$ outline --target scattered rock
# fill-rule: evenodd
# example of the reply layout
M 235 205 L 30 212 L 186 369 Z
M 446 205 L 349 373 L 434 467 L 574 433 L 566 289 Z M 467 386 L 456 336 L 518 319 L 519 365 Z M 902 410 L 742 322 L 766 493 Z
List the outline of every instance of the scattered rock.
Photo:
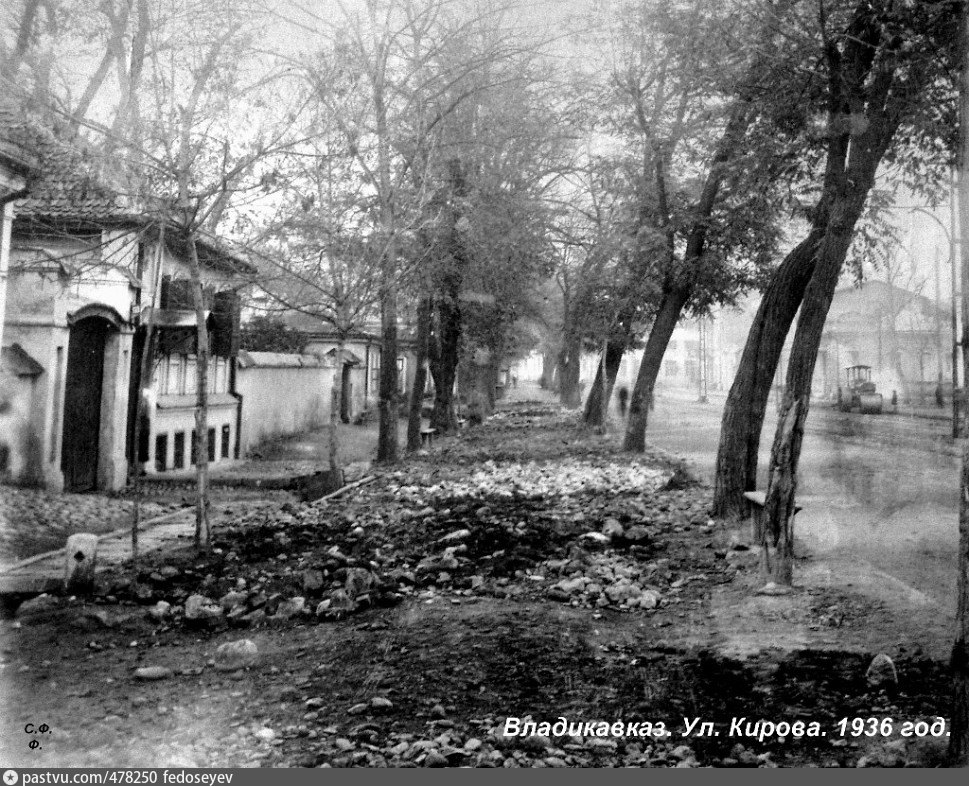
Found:
M 641 594 L 641 590 L 630 582 L 621 580 L 607 587 L 605 590 L 607 597 L 615 603 L 623 603 L 639 597 Z
M 521 749 L 529 752 L 538 753 L 545 753 L 551 746 L 551 742 L 548 737 L 541 735 L 529 735 L 519 739 L 517 746 Z
M 471 533 L 470 529 L 461 529 L 450 533 L 439 539 L 439 543 L 450 543 L 462 541 L 470 537 Z
M 149 666 L 136 669 L 134 673 L 135 678 L 144 681 L 155 681 L 165 679 L 171 677 L 173 673 L 171 669 L 161 666 Z
M 323 588 L 324 582 L 324 576 L 322 571 L 318 569 L 308 569 L 303 572 L 303 590 L 308 594 L 319 592 Z
M 171 604 L 164 600 L 160 600 L 148 610 L 147 614 L 149 618 L 157 622 L 163 622 L 171 615 Z
M 653 609 L 658 606 L 662 598 L 661 594 L 654 590 L 646 590 L 637 600 L 637 604 L 640 608 L 647 609 Z
M 592 544 L 603 545 L 610 543 L 610 537 L 600 532 L 587 532 L 580 537 Z
M 382 711 L 387 711 L 393 709 L 394 706 L 392 701 L 384 697 L 374 697 L 370 699 L 369 705 L 371 709 Z
M 602 534 L 611 539 L 621 538 L 624 534 L 624 530 L 620 522 L 614 518 L 607 518 L 604 522 L 602 528 Z
M 27 600 L 20 604 L 16 612 L 15 617 L 22 622 L 31 624 L 40 622 L 61 607 L 60 599 L 46 593 Z
M 788 585 L 780 585 L 773 582 L 769 582 L 755 592 L 757 595 L 768 596 L 782 596 L 792 594 L 793 588 Z
M 625 531 L 624 538 L 631 543 L 640 544 L 647 542 L 650 538 L 650 532 L 648 528 L 642 525 L 634 525 Z
M 223 610 L 227 612 L 236 607 L 244 605 L 247 599 L 247 594 L 242 592 L 234 591 L 229 591 L 218 601 Z
M 221 671 L 233 671 L 255 666 L 259 658 L 259 653 L 257 645 L 249 639 L 242 639 L 221 644 L 215 651 L 215 658 L 216 668 Z
M 329 597 L 325 599 L 317 606 L 316 611 L 317 616 L 328 619 L 341 619 L 354 611 L 357 606 L 356 602 L 350 598 L 346 591 L 342 589 L 337 589 L 330 593 Z
M 184 614 L 185 620 L 190 626 L 201 627 L 209 626 L 222 619 L 224 613 L 221 605 L 203 595 L 195 594 L 188 597 L 185 603 Z
M 305 597 L 298 596 L 280 603 L 274 616 L 278 619 L 286 620 L 301 614 L 305 611 Z
M 678 467 L 663 487 L 663 491 L 676 490 L 680 490 L 688 488 L 696 483 L 689 473 L 682 467 Z
M 345 584 L 345 591 L 347 596 L 354 601 L 360 602 L 365 596 L 369 598 L 370 594 L 377 587 L 377 578 L 373 572 L 362 568 L 348 568 Z
M 868 668 L 865 675 L 867 681 L 870 686 L 874 688 L 885 688 L 897 686 L 898 682 L 898 675 L 894 664 L 891 658 L 887 655 L 883 653 L 879 653 L 874 658 Z

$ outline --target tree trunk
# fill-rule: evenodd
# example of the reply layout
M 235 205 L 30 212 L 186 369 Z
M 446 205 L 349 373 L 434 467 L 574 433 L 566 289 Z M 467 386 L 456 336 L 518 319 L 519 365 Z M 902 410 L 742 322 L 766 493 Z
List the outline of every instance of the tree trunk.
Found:
M 772 518 L 780 523 L 776 530 L 766 527 L 762 528 L 761 573 L 765 581 L 771 580 L 778 584 L 789 586 L 793 581 L 793 511 L 796 482 L 796 456 L 799 451 L 803 428 L 798 433 L 799 415 L 807 405 L 807 395 L 791 404 L 777 430 L 771 466 L 772 488 L 776 486 L 777 492 L 773 498 L 769 497 L 764 512 L 764 519 Z M 787 505 L 783 510 L 777 510 L 780 505 Z
M 430 298 L 422 296 L 418 305 L 416 319 L 417 336 L 416 363 L 410 395 L 407 436 L 407 452 L 415 452 L 421 449 L 421 434 L 423 399 L 427 378 L 427 369 L 428 349 L 432 303 Z
M 334 376 L 334 381 L 331 389 L 328 457 L 330 471 L 335 474 L 339 467 L 338 430 L 338 420 L 341 409 L 342 381 L 344 369 L 344 341 L 341 335 L 337 350 L 337 372 Z
M 603 415 L 605 408 L 603 402 L 602 365 L 601 363 L 597 365 L 596 377 L 585 403 L 583 418 L 585 423 L 590 426 L 601 426 L 603 422 Z M 625 351 L 625 343 L 618 341 L 610 341 L 607 345 L 605 360 L 606 374 L 606 403 L 610 400 Z
M 543 352 L 542 359 L 542 370 L 539 384 L 542 389 L 551 391 L 555 389 L 557 360 L 557 353 L 548 351 L 550 352 Z
M 205 316 L 205 302 L 194 229 L 186 232 L 185 240 L 188 253 L 197 324 L 196 382 L 195 439 L 196 465 L 196 523 L 194 541 L 196 549 L 208 549 L 211 534 L 208 513 L 208 389 L 209 338 Z
M 396 285 L 393 280 L 392 252 L 388 250 L 388 258 L 385 262 L 384 285 L 381 300 L 381 319 L 382 331 L 381 362 L 379 384 L 379 425 L 377 455 L 377 463 L 395 463 L 398 457 L 398 423 L 399 419 L 398 398 L 398 374 L 397 361 L 398 349 L 397 296 Z M 389 244 L 393 248 L 393 240 Z
M 441 435 L 457 430 L 457 420 L 454 403 L 454 389 L 459 359 L 461 332 L 461 318 L 459 306 L 455 297 L 440 298 L 437 306 L 438 318 L 437 340 L 435 350 L 431 354 L 431 368 L 435 389 L 434 407 L 430 425 Z
M 492 349 L 488 357 L 488 362 L 486 366 L 486 383 L 487 387 L 486 391 L 491 405 L 489 415 L 492 414 L 497 405 L 498 397 L 498 386 L 501 384 L 500 379 L 501 368 L 504 357 L 504 352 L 496 349 Z
M 951 766 L 966 767 L 969 763 L 969 440 L 964 440 L 960 481 L 959 534 L 958 553 L 956 631 L 950 659 L 950 666 L 953 682 L 953 692 L 948 757 Z M 960 192 L 961 232 L 969 232 L 969 216 L 964 216 L 968 206 L 962 200 L 964 194 Z M 963 341 L 963 374 L 969 373 L 969 343 Z M 969 247 L 962 250 L 963 281 L 967 281 L 967 269 L 969 265 Z M 964 321 L 969 310 L 965 297 L 962 306 Z
M 749 332 L 739 366 L 727 398 L 722 418 L 721 433 L 716 463 L 713 515 L 722 518 L 741 518 L 747 515 L 747 506 L 743 493 L 756 489 L 758 456 L 762 428 L 772 383 L 787 335 L 793 322 L 814 268 L 814 260 L 824 227 L 815 227 L 805 240 L 789 253 L 776 272 L 762 299 Z
M 16 42 L 12 52 L 8 54 L 3 66 L 2 73 L 5 79 L 14 82 L 20 65 L 24 59 L 35 37 L 34 30 L 36 16 L 41 4 L 40 0 L 26 0 L 23 4 L 23 10 L 21 14 L 17 32 Z
M 558 358 L 559 384 L 559 394 L 561 403 L 566 407 L 571 409 L 578 408 L 581 404 L 581 392 L 579 388 L 581 367 L 580 360 L 582 343 L 580 335 L 565 335 L 563 346 Z
M 669 287 L 664 293 L 660 306 L 650 331 L 630 401 L 629 415 L 623 447 L 626 451 L 641 452 L 645 451 L 645 434 L 647 423 L 649 406 L 653 398 L 654 388 L 664 354 L 682 312 L 689 298 L 689 289 Z
M 953 693 L 948 754 L 951 766 L 966 767 L 969 763 L 969 439 L 963 445 L 962 465 L 960 477 L 960 496 L 956 628 L 950 663 L 953 680 Z M 961 55 L 959 119 L 958 181 L 959 237 L 969 238 L 969 126 L 969 6 L 962 4 L 960 11 L 960 25 L 959 47 Z M 963 380 L 969 380 L 969 343 L 966 334 L 969 330 L 969 298 L 962 296 L 961 303 L 963 325 L 962 342 Z M 963 292 L 969 281 L 969 243 L 963 242 L 960 247 Z
M 792 348 L 776 438 L 773 445 L 764 517 L 773 544 L 793 540 L 793 515 L 801 441 L 809 409 L 812 379 L 825 321 L 856 226 L 874 182 L 876 171 L 909 107 L 909 103 L 925 74 L 917 69 L 908 69 L 900 80 L 901 65 L 889 59 L 881 60 L 873 55 L 883 43 L 880 26 L 867 4 L 861 3 L 851 24 L 844 52 L 829 57 L 832 73 L 828 111 L 829 153 L 824 192 L 830 196 L 827 227 L 817 253 L 815 267 L 805 292 Z M 770 572 L 774 582 L 790 584 L 794 553 L 781 551 Z M 856 130 L 843 129 L 843 112 L 862 101 L 868 106 L 865 126 Z M 845 162 L 832 175 L 832 160 Z
M 847 179 L 849 192 L 832 206 L 830 223 L 818 251 L 814 272 L 806 289 L 792 348 L 777 433 L 772 450 L 768 487 L 764 513 L 767 535 L 777 552 L 776 558 L 770 568 L 770 577 L 775 583 L 790 585 L 793 571 L 793 516 L 800 449 L 809 408 L 813 374 L 826 318 L 842 267 L 874 176 L 874 169 L 882 156 L 878 155 L 860 172 L 852 172 L 855 178 Z M 862 181 L 864 175 L 870 176 L 871 180 Z
M 330 473 L 334 473 L 339 469 L 338 448 L 338 420 L 340 404 L 340 395 L 338 386 L 334 384 L 331 389 L 330 406 L 328 458 Z
M 480 363 L 476 357 L 474 351 L 470 351 L 462 360 L 459 367 L 460 386 L 463 394 L 468 398 L 468 413 L 469 421 L 472 425 L 479 424 L 493 412 L 493 397 L 489 396 L 488 389 L 491 374 L 489 365 Z

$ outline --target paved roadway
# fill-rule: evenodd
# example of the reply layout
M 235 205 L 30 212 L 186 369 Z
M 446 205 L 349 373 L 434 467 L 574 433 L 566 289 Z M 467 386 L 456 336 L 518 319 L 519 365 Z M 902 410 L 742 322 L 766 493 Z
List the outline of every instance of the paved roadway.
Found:
M 805 508 L 796 521 L 796 533 L 810 552 L 861 583 L 891 585 L 897 594 L 907 595 L 914 606 L 947 616 L 954 615 L 960 447 L 952 444 L 950 421 L 886 414 L 881 416 L 843 413 L 816 401 L 809 415 L 801 459 L 798 502 Z M 722 397 L 701 405 L 686 392 L 660 394 L 648 428 L 648 440 L 688 460 L 701 475 L 712 481 L 722 407 Z M 776 422 L 773 403 L 761 445 L 761 486 L 766 484 L 766 465 Z

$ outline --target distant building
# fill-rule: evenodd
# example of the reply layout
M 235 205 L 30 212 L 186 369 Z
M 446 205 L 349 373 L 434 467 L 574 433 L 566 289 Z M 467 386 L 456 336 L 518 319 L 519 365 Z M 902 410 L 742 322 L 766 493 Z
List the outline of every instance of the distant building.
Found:
M 725 392 L 732 383 L 746 336 L 744 313 L 737 310 L 723 308 L 702 319 L 683 319 L 677 324 L 665 352 L 656 382 L 657 393 L 669 387 L 696 393 L 698 398 L 702 393 Z M 635 384 L 643 354 L 642 348 L 625 352 L 617 377 L 616 388 L 625 387 L 631 392 Z M 585 392 L 594 379 L 601 354 L 586 353 L 582 359 L 581 377 Z
M 872 378 L 879 392 L 889 398 L 894 389 L 902 400 L 927 400 L 932 398 L 939 381 L 951 381 L 951 367 L 949 314 L 928 297 L 879 281 L 868 281 L 859 286 L 844 288 L 835 292 L 823 334 L 813 382 L 815 395 L 835 398 L 838 386 L 846 384 L 845 369 L 856 364 L 872 367 Z M 944 389 L 951 390 L 951 384 Z
M 340 392 L 341 408 L 340 417 L 345 422 L 350 422 L 363 412 L 378 410 L 380 374 L 382 360 L 382 342 L 380 324 L 374 323 L 366 324 L 346 334 L 341 341 L 340 333 L 330 324 L 309 314 L 292 311 L 283 311 L 278 313 L 284 324 L 302 333 L 304 338 L 303 353 L 324 358 L 336 367 L 337 381 Z M 408 329 L 400 325 L 398 336 L 398 392 L 401 401 L 405 401 L 412 385 L 416 361 L 415 343 Z

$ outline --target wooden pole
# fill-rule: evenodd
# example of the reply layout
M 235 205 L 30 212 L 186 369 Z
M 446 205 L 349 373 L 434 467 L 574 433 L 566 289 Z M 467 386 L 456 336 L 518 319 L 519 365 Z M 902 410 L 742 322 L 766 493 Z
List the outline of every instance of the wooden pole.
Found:
M 142 487 L 139 463 L 141 424 L 145 414 L 145 405 L 143 390 L 151 384 L 150 376 L 153 365 L 153 334 L 155 313 L 158 303 L 164 257 L 165 226 L 163 221 L 159 233 L 159 242 L 156 254 L 156 266 L 142 354 L 140 358 L 138 388 L 136 394 L 134 439 L 132 449 L 132 480 L 133 505 L 131 529 L 132 570 L 137 571 L 138 549 L 138 531 L 140 526 Z
M 958 439 L 960 433 L 959 396 L 958 392 L 959 382 L 959 347 L 958 324 L 958 307 L 957 294 L 959 287 L 957 268 L 957 260 L 958 230 L 956 216 L 956 198 L 954 170 L 950 170 L 950 181 L 949 185 L 950 199 L 949 256 L 951 275 L 951 297 L 952 367 L 952 440 Z

